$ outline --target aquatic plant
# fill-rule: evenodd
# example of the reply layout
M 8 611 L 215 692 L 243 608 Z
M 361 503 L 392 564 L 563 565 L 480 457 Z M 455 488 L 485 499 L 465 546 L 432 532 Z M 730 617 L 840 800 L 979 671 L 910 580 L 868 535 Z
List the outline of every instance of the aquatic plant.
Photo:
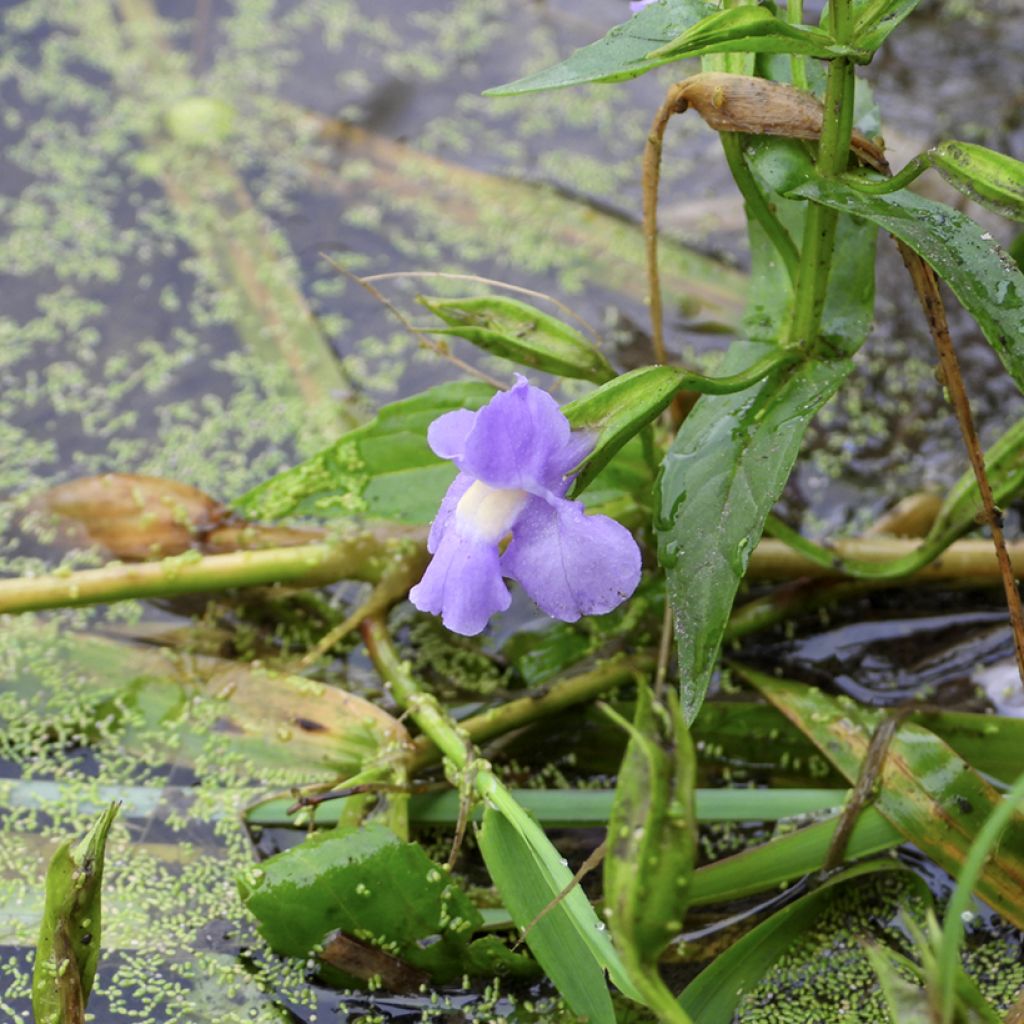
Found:
M 1019 970 L 993 983 L 962 950 L 966 907 L 979 896 L 1008 927 L 1024 928 L 1024 817 L 1018 812 L 1020 719 L 909 707 L 886 713 L 721 654 L 724 643 L 868 592 L 929 579 L 1003 584 L 1023 675 L 1024 621 L 1013 569 L 1024 563 L 1020 544 L 1003 541 L 1001 509 L 1024 489 L 1021 422 L 982 452 L 943 305 L 941 278 L 976 321 L 1010 380 L 1024 389 L 1024 275 L 989 232 L 955 209 L 907 190 L 914 177 L 931 168 L 999 215 L 1024 220 L 1024 165 L 972 142 L 944 139 L 891 176 L 870 91 L 856 74 L 918 5 L 912 0 L 832 0 L 818 25 L 807 24 L 802 5 L 661 0 L 631 4 L 635 16 L 557 65 L 490 92 L 495 97 L 622 81 L 695 57 L 703 68 L 669 87 L 643 145 L 643 237 L 652 357 L 626 373 L 587 322 L 549 296 L 480 278 L 419 271 L 445 294 L 418 297 L 430 320 L 414 319 L 378 290 L 392 275 L 339 275 L 383 302 L 411 335 L 462 378 L 384 405 L 371 419 L 338 398 L 348 387 L 294 278 L 294 262 L 246 204 L 245 177 L 221 159 L 244 122 L 220 101 L 193 97 L 146 4 L 125 4 L 126 18 L 148 42 L 146 67 L 178 97 L 152 132 L 144 173 L 162 182 L 204 261 L 232 286 L 239 337 L 290 381 L 293 422 L 329 444 L 222 505 L 183 484 L 121 472 L 41 494 L 29 517 L 71 519 L 115 561 L 0 579 L 0 612 L 22 613 L 148 598 L 222 594 L 227 606 L 160 653 L 27 620 L 11 626 L 7 752 L 24 774 L 5 794 L 19 814 L 32 814 L 45 788 L 100 817 L 84 841 L 52 856 L 32 996 L 38 1020 L 83 1020 L 103 936 L 130 936 L 133 899 L 98 900 L 105 844 L 122 842 L 108 798 L 162 823 L 176 840 L 131 855 L 123 874 L 160 892 L 168 933 L 183 944 L 194 925 L 166 882 L 173 854 L 205 894 L 211 919 L 226 902 L 247 910 L 245 938 L 269 962 L 278 953 L 293 972 L 277 992 L 251 991 L 213 949 L 175 974 L 173 951 L 159 962 L 173 992 L 147 993 L 164 1018 L 189 976 L 237 1011 L 277 1020 L 310 993 L 304 970 L 342 991 L 426 991 L 470 975 L 528 986 L 543 974 L 565 1005 L 539 1010 L 609 1024 L 624 1014 L 669 1021 L 777 1020 L 778 986 L 802 988 L 801 1013 L 837 1012 L 855 987 L 877 1019 L 993 1020 L 1024 1005 Z M 896 527 L 821 544 L 775 514 L 812 421 L 848 383 L 872 322 L 878 229 L 894 235 L 925 316 L 972 466 L 904 539 Z M 659 262 L 658 198 L 667 128 L 689 111 L 717 132 L 748 218 L 751 264 L 745 315 L 729 320 L 727 301 L 712 297 L 735 339 L 709 373 L 685 367 L 666 316 Z M 597 745 L 614 759 L 615 788 L 570 786 L 559 764 L 545 765 L 525 788 L 515 763 L 479 748 L 599 699 L 610 728 Z M 687 925 L 698 908 L 770 892 L 763 919 L 683 987 L 662 967 L 688 957 Z M 215 874 L 176 834 L 187 814 L 160 788 L 167 765 L 204 779 L 191 814 L 233 845 L 229 871 Z M 739 849 L 699 863 L 699 824 L 807 817 Z M 699 770 L 759 762 L 798 786 L 698 788 Z M 545 826 L 606 825 L 607 839 L 573 875 Z M 243 805 L 247 827 L 321 830 L 258 863 L 232 817 Z M 960 884 L 944 913 L 912 865 L 882 855 L 907 842 Z M 434 693 L 440 673 L 478 699 L 513 684 L 525 691 L 459 715 Z M 68 750 L 94 750 L 103 791 L 62 790 Z M 482 898 L 455 869 L 473 843 L 492 884 Z M 528 625 L 503 579 L 514 579 L 545 615 Z M 510 363 L 569 391 L 564 404 L 508 367 Z M 824 951 L 844 968 L 843 984 L 813 976 Z M 604 857 L 602 893 L 593 900 L 580 881 Z M 361 641 L 371 683 L 341 658 Z M 440 850 L 417 829 L 439 823 L 452 831 Z M 354 691 L 378 689 L 405 723 Z M 414 780 L 439 766 L 439 792 L 421 792 Z M 780 581 L 735 607 L 741 585 Z M 364 585 L 353 598 L 321 589 L 342 580 Z M 102 775 L 127 759 L 133 787 Z M 439 636 L 406 600 L 459 636 Z M 707 700 L 743 685 L 756 699 Z M 517 933 L 527 952 L 483 928 Z M 964 538 L 983 521 L 993 541 Z M 378 141 L 381 165 L 401 159 Z M 493 1017 L 497 987 L 479 1013 Z M 212 214 L 228 208 L 231 233 Z

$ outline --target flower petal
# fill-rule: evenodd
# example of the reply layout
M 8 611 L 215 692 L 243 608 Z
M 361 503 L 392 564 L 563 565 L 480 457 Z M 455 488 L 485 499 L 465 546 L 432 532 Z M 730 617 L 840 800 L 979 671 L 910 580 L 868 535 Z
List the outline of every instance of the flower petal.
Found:
M 551 502 L 533 497 L 519 516 L 513 530 L 513 539 L 502 559 L 501 566 L 505 575 L 518 580 L 532 600 L 548 615 L 571 623 L 586 614 L 602 614 L 610 611 L 631 595 L 639 583 L 641 572 L 640 551 L 630 532 L 614 520 L 602 515 L 587 516 L 581 503 L 560 499 Z
M 444 531 L 434 555 L 422 579 L 410 592 L 410 600 L 419 610 L 440 615 L 445 626 L 451 631 L 468 636 L 480 634 L 493 614 L 508 609 L 512 597 L 502 578 L 496 545 L 474 541 L 453 527 Z
M 549 394 L 528 384 L 523 376 L 517 375 L 518 382 L 511 390 L 498 394 L 477 413 L 476 421 L 467 439 L 460 468 L 492 487 L 525 490 L 535 494 L 550 493 L 561 496 L 567 488 L 563 476 L 581 457 L 579 435 L 572 437 L 569 423 L 556 402 Z
M 428 428 L 427 440 L 430 447 L 439 458 L 456 460 L 461 458 L 465 450 L 467 439 L 475 424 L 478 413 L 464 409 L 458 409 L 444 414 L 432 421 Z
M 431 554 L 436 551 L 445 532 L 448 528 L 453 517 L 459 501 L 474 482 L 472 477 L 464 473 L 459 473 L 448 489 L 442 501 L 434 520 L 432 521 L 427 543 L 428 550 Z

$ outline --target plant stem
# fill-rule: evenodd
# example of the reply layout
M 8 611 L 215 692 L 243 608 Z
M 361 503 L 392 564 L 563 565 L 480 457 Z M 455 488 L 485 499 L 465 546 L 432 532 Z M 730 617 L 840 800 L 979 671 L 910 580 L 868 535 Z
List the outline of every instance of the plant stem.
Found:
M 618 658 L 604 662 L 588 672 L 557 680 L 539 694 L 516 699 L 473 716 L 459 723 L 460 732 L 471 742 L 480 743 L 556 714 L 574 705 L 586 702 L 634 679 L 640 674 L 649 674 L 653 666 L 653 659 L 648 655 L 642 654 L 632 658 Z M 424 735 L 416 739 L 409 769 L 414 773 L 437 761 L 440 751 L 430 737 Z
M 22 612 L 143 598 L 162 597 L 282 583 L 300 587 L 320 586 L 345 578 L 377 583 L 396 562 L 422 556 L 422 530 L 393 530 L 378 533 L 364 532 L 336 541 L 205 556 L 192 552 L 150 563 L 115 563 L 96 569 L 31 577 L 0 580 L 0 613 Z
M 804 91 L 809 91 L 809 85 L 806 72 L 806 58 L 795 54 L 791 58 L 791 72 L 793 85 Z M 802 25 L 804 20 L 803 0 L 787 0 L 786 11 L 787 22 L 794 25 Z
M 742 151 L 742 135 L 734 132 L 720 132 L 720 138 L 730 171 L 742 195 L 748 212 L 763 229 L 784 263 L 792 286 L 796 286 L 800 267 L 799 254 L 786 228 L 775 215 L 747 164 Z
M 836 211 L 808 203 L 806 216 L 799 277 L 789 340 L 791 346 L 806 350 L 817 344 L 832 258 L 838 215 Z M 852 132 L 854 80 L 853 65 L 848 59 L 842 58 L 829 62 L 822 130 L 816 166 L 819 175 L 826 178 L 837 176 L 846 169 Z M 848 43 L 852 26 L 848 0 L 833 0 L 829 8 L 832 33 L 838 43 Z

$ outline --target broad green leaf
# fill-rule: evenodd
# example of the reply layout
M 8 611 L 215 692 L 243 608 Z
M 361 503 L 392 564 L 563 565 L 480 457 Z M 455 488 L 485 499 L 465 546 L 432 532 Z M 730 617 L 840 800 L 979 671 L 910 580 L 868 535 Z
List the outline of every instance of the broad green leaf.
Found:
M 257 486 L 233 503 L 238 512 L 252 519 L 275 519 L 287 516 L 308 516 L 322 519 L 356 516 L 410 523 L 430 523 L 457 470 L 452 463 L 438 459 L 426 444 L 427 427 L 437 417 L 456 408 L 478 409 L 494 395 L 493 389 L 480 382 L 456 382 L 433 387 L 413 397 L 384 406 L 372 421 L 346 434 L 313 457 Z
M 896 732 L 880 770 L 875 807 L 906 838 L 956 878 L 960 874 L 975 835 L 1000 801 L 999 793 L 948 747 L 939 737 L 916 724 L 903 723 Z M 737 666 L 737 670 L 804 732 L 852 784 L 856 781 L 874 729 L 884 716 L 849 701 L 838 701 L 813 688 Z M 1018 928 L 1024 925 L 1024 908 L 1019 897 L 1024 883 L 1024 816 L 1015 813 L 999 850 L 989 860 L 974 891 Z
M 791 25 L 762 6 L 742 6 L 726 9 L 709 15 L 668 43 L 651 51 L 648 56 L 653 59 L 680 59 L 718 53 L 782 53 L 822 58 L 849 57 L 866 62 L 870 55 L 861 50 L 837 44 L 826 32 L 806 26 Z
M 916 881 L 916 877 L 904 866 L 892 861 L 872 861 L 847 870 L 775 913 L 716 957 L 679 996 L 679 1003 L 699 1024 L 732 1024 L 743 994 L 752 989 L 791 948 L 810 931 L 812 925 L 836 894 L 837 887 L 852 883 L 872 873 L 897 871 Z
M 430 859 L 416 843 L 404 843 L 386 827 L 374 824 L 332 830 L 312 835 L 301 844 L 267 859 L 238 879 L 242 900 L 258 920 L 260 932 L 277 953 L 304 958 L 316 953 L 334 931 L 382 950 L 414 969 L 427 972 L 434 981 L 445 982 L 467 973 L 491 973 L 501 964 L 504 970 L 530 973 L 530 961 L 488 941 L 478 949 L 471 936 L 483 924 L 480 914 L 452 876 Z M 325 977 L 350 983 L 346 972 L 325 965 Z
M 604 862 L 604 897 L 612 934 L 628 965 L 656 964 L 669 941 L 682 927 L 696 852 L 697 824 L 694 797 L 696 766 L 692 740 L 674 692 L 669 692 L 667 705 L 656 705 L 648 686 L 641 688 L 633 724 L 606 709 L 628 733 L 630 737 L 617 779 L 615 800 L 608 826 L 608 845 Z
M 642 10 L 626 22 L 615 27 L 603 38 L 578 50 L 563 62 L 514 82 L 487 90 L 485 96 L 508 96 L 595 82 L 614 82 L 634 78 L 664 64 L 672 62 L 676 58 L 651 59 L 651 51 L 674 40 L 683 32 L 717 10 L 715 5 L 704 0 L 662 0 Z
M 602 384 L 616 374 L 595 345 L 578 331 L 561 320 L 519 300 L 498 296 L 446 299 L 421 296 L 418 301 L 450 326 L 449 330 L 440 332 L 465 339 L 478 347 L 516 363 L 564 377 L 585 379 Z
M 594 954 L 593 941 L 602 935 L 608 938 L 581 888 L 575 887 L 566 898 L 548 911 L 540 920 L 535 920 L 572 880 L 572 873 L 556 858 L 553 864 L 541 855 L 519 828 L 498 811 L 490 807 L 485 810 L 483 826 L 478 833 L 478 843 L 489 873 L 513 919 L 521 929 L 536 921 L 526 937 L 527 944 L 540 965 L 571 1009 L 594 1024 L 615 1024 L 615 1016 L 600 957 Z M 592 937 L 582 933 L 581 927 L 593 931 Z
M 1024 163 L 982 146 L 958 141 L 944 141 L 924 154 L 928 161 L 958 190 L 1002 215 L 1019 221 L 1024 220 Z
M 663 462 L 657 497 L 660 506 L 655 519 L 659 545 L 659 559 L 666 571 L 675 621 L 683 705 L 688 721 L 693 721 L 704 699 L 737 589 L 771 508 L 778 499 L 795 462 L 806 426 L 849 374 L 853 364 L 846 358 L 795 365 L 775 372 L 758 385 L 737 395 L 701 398 L 681 428 Z M 772 346 L 740 341 L 731 346 L 726 358 L 726 370 L 737 371 L 768 355 Z
M 812 180 L 796 187 L 789 195 L 811 200 L 871 222 L 894 235 L 920 255 L 950 287 L 960 302 L 974 317 L 1018 387 L 1024 390 L 1024 273 L 976 222 L 947 206 L 906 191 L 885 195 L 868 195 L 836 180 Z
M 36 1024 L 84 1024 L 86 1005 L 91 992 L 99 960 L 102 931 L 102 885 L 106 840 L 119 807 L 112 803 L 97 819 L 84 838 L 76 846 L 68 839 L 53 854 L 46 877 L 46 901 L 36 950 L 32 987 L 32 1005 Z
M 921 0 L 865 0 L 856 11 L 853 37 L 862 48 L 871 51 L 877 50 L 887 38 L 918 5 Z

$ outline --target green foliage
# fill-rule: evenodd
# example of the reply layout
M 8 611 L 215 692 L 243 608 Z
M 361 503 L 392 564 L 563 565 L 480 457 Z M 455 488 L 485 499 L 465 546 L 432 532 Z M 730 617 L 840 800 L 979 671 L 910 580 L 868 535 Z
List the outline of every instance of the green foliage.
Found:
M 692 741 L 675 694 L 669 693 L 667 704 L 656 703 L 648 687 L 640 689 L 635 719 L 631 724 L 608 708 L 607 712 L 629 733 L 629 742 L 619 771 L 614 804 L 608 826 L 608 846 L 604 863 L 604 898 L 611 931 L 628 964 L 638 971 L 657 962 L 671 938 L 681 930 L 687 904 L 696 850 L 697 822 L 694 804 L 695 758 Z
M 805 26 L 792 25 L 762 6 L 738 6 L 709 15 L 670 42 L 651 51 L 650 58 L 679 59 L 717 53 L 784 53 L 829 59 L 841 56 L 853 57 L 866 62 L 871 55 L 861 50 L 838 44 L 825 32 Z
M 334 931 L 373 946 L 442 982 L 470 973 L 531 973 L 532 964 L 491 938 L 472 942 L 474 932 L 482 926 L 482 917 L 449 873 L 431 861 L 416 843 L 403 843 L 385 826 L 370 824 L 316 833 L 300 845 L 272 857 L 238 878 L 242 898 L 274 951 L 303 959 L 319 952 Z M 349 986 L 359 980 L 335 967 L 323 966 L 324 976 L 336 983 Z
M 440 501 L 457 472 L 451 463 L 435 457 L 426 443 L 427 426 L 442 413 L 461 408 L 478 409 L 494 395 L 493 389 L 481 383 L 466 381 L 441 385 L 382 408 L 372 421 L 350 432 L 312 458 L 260 484 L 235 502 L 238 512 L 255 519 L 276 519 L 286 516 L 311 516 L 324 519 L 355 516 L 395 520 L 406 523 L 428 523 L 434 516 Z
M 32 988 L 32 1007 L 37 1024 L 84 1024 L 86 1004 L 91 993 L 99 960 L 102 934 L 102 885 L 107 836 L 118 811 L 117 804 L 111 804 L 96 820 L 86 836 L 75 846 L 68 839 L 53 854 L 46 877 L 46 902 L 36 949 Z
M 893 861 L 869 861 L 833 877 L 820 887 L 789 904 L 760 923 L 715 959 L 680 995 L 679 1000 L 684 1009 L 700 1024 L 733 1024 L 747 994 L 755 990 L 795 945 L 806 939 L 816 920 L 821 917 L 842 887 L 854 886 L 865 877 L 880 872 L 896 872 L 908 879 L 915 879 L 915 875 Z M 922 883 L 918 886 L 927 894 L 927 889 Z M 838 971 L 840 965 L 834 964 L 831 969 Z
M 955 877 L 959 875 L 968 859 L 974 838 L 1001 800 L 997 791 L 936 736 L 920 726 L 904 723 L 894 735 L 878 773 L 876 807 L 906 840 L 913 843 Z M 742 675 L 800 728 L 853 784 L 857 781 L 873 732 L 882 717 L 849 701 L 839 701 L 814 688 L 742 668 Z M 1009 821 L 1004 842 L 984 864 L 974 890 L 1009 921 L 1024 927 L 1024 910 L 1018 898 L 1024 871 L 1024 816 L 1015 811 Z M 936 820 L 943 822 L 943 829 L 934 828 Z
M 800 185 L 788 193 L 870 221 L 899 238 L 929 263 L 976 320 L 1009 374 L 1024 391 L 1024 273 L 993 241 L 991 235 L 969 218 L 948 206 L 905 191 L 887 195 L 866 195 L 836 180 L 816 180 Z
M 571 874 L 558 858 L 547 856 L 520 826 L 489 806 L 485 811 L 483 826 L 478 835 L 479 846 L 492 879 L 502 895 L 502 900 L 519 928 L 530 928 L 525 942 L 572 1011 L 597 1024 L 615 1024 L 615 1015 L 606 983 L 601 959 L 593 950 L 597 941 L 606 937 L 583 891 L 576 887 L 561 901 L 551 907 L 572 880 Z
M 487 90 L 488 96 L 510 96 L 595 82 L 615 82 L 634 78 L 664 64 L 674 61 L 675 57 L 651 58 L 651 51 L 670 42 L 705 18 L 715 13 L 717 8 L 704 0 L 662 0 L 644 9 L 624 23 L 615 27 L 603 38 L 578 50 L 571 56 L 557 65 L 508 84 Z
M 1020 221 L 1024 220 L 1024 163 L 982 146 L 964 142 L 946 141 L 939 144 L 925 154 L 929 162 L 958 190 L 1005 217 Z
M 806 363 L 778 371 L 748 391 L 732 396 L 701 399 L 678 433 L 664 461 L 658 491 L 659 510 L 654 518 L 659 540 L 659 560 L 666 572 L 675 621 L 683 706 L 688 720 L 692 723 L 704 699 L 736 593 L 766 519 L 789 477 L 808 423 L 853 369 L 848 359 Z M 740 341 L 730 348 L 724 368 L 735 372 L 748 367 L 771 350 L 768 346 Z
M 861 0 L 860 4 L 855 4 L 855 14 L 854 37 L 863 48 L 870 50 L 874 50 L 880 47 L 888 37 L 919 4 L 921 0 Z
M 421 296 L 418 300 L 450 326 L 449 330 L 437 332 L 465 339 L 480 348 L 518 364 L 565 377 L 585 379 L 601 384 L 615 376 L 611 366 L 591 341 L 562 321 L 518 300 L 496 296 L 455 299 L 444 299 Z

